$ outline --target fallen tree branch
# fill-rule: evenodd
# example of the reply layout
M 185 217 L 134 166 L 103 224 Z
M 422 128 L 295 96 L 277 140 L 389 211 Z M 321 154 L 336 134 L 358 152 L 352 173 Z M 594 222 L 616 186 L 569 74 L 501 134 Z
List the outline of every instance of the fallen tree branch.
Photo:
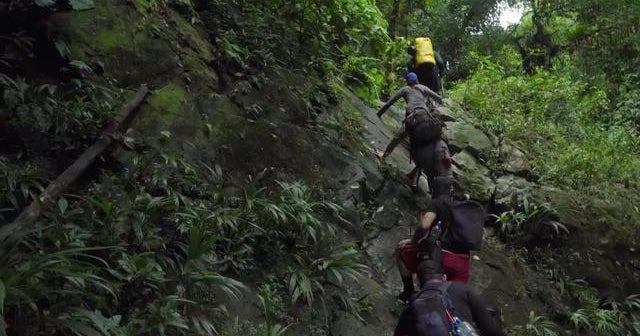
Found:
M 53 181 L 46 188 L 30 205 L 26 207 L 12 223 L 2 228 L 2 231 L 9 232 L 19 229 L 30 227 L 41 214 L 43 208 L 58 198 L 71 184 L 75 182 L 78 178 L 113 141 L 113 134 L 124 131 L 135 117 L 136 111 L 148 93 L 147 85 L 142 85 L 131 99 L 121 108 L 119 118 L 110 123 L 103 131 L 99 139 L 81 155 L 78 159 Z

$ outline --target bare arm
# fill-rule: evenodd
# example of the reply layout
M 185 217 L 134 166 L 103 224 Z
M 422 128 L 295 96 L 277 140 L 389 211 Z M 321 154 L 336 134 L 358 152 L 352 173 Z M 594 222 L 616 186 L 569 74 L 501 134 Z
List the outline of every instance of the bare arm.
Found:
M 418 87 L 423 94 L 423 95 L 428 96 L 434 99 L 440 103 L 442 103 L 442 97 L 428 87 L 423 85 L 422 85 Z
M 381 117 L 386 111 L 389 108 L 398 100 L 402 97 L 403 97 L 405 93 L 404 88 L 398 90 L 390 99 L 388 102 L 383 105 L 377 113 L 376 113 L 378 117 Z
M 434 212 L 428 211 L 430 212 L 424 212 L 419 215 L 418 222 L 418 227 L 415 232 L 412 241 L 417 244 L 421 239 L 425 237 L 430 230 L 432 225 L 438 215 Z

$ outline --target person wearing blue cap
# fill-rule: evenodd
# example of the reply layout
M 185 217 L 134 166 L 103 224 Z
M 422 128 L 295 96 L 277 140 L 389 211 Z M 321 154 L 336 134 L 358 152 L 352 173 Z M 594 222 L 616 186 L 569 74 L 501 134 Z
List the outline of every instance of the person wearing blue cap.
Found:
M 405 111 L 407 115 L 414 111 L 415 109 L 420 108 L 428 110 L 430 105 L 432 105 L 430 99 L 440 102 L 442 101 L 442 97 L 427 87 L 419 83 L 417 74 L 413 72 L 409 72 L 406 76 L 406 85 L 395 93 L 388 102 L 383 105 L 377 113 L 378 117 L 381 117 L 395 102 L 401 98 L 404 98 L 406 105 Z
M 420 121 L 429 120 L 433 120 L 432 112 L 435 107 L 433 101 L 440 103 L 442 102 L 442 97 L 427 87 L 419 83 L 417 74 L 413 72 L 409 72 L 406 76 L 406 85 L 397 91 L 380 109 L 376 114 L 380 117 L 397 101 L 401 98 L 404 98 L 406 104 L 405 111 L 405 120 L 391 141 L 386 148 L 384 152 L 376 152 L 376 154 L 381 160 L 385 160 L 388 155 L 393 151 L 396 146 L 409 136 L 411 136 L 412 158 L 415 153 L 420 154 L 425 151 L 418 151 L 418 149 L 427 146 L 433 147 L 433 143 L 442 143 L 446 147 L 443 141 L 440 140 L 441 130 L 441 126 L 433 126 L 439 129 L 424 130 L 426 124 Z M 419 165 L 408 175 L 411 181 L 411 186 L 416 187 L 421 168 L 426 169 L 429 176 L 430 182 L 438 175 L 447 174 L 450 166 L 445 169 L 440 169 L 436 165 L 431 162 L 443 155 L 417 155 Z M 421 135 L 425 135 L 431 139 L 419 139 Z M 444 154 L 448 158 L 448 148 Z M 437 151 L 431 149 L 430 148 L 429 153 Z M 429 183 L 433 193 L 434 187 Z M 435 146 L 439 149 L 443 146 Z M 420 132 L 415 131 L 420 128 Z M 429 160 L 424 160 L 425 156 Z M 414 122 L 419 119 L 420 122 Z M 426 129 L 430 128 L 428 124 Z

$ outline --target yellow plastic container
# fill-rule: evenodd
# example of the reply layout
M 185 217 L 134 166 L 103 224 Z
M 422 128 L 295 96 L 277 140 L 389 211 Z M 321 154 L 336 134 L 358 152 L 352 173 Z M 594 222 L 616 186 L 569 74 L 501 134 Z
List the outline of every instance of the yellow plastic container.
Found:
M 416 64 L 428 63 L 435 64 L 435 57 L 432 44 L 431 39 L 427 37 L 419 37 L 415 39 L 416 54 L 415 57 Z

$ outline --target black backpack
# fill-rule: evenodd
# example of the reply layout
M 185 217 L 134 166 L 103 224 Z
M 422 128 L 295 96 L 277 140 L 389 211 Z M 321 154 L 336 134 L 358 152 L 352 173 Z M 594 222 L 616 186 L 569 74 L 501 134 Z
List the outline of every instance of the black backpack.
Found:
M 444 123 L 433 113 L 423 108 L 417 108 L 405 118 L 404 123 L 405 129 L 409 135 L 412 147 L 428 145 L 439 140 L 442 136 L 442 128 L 444 127 Z
M 453 329 L 451 318 L 453 307 L 447 291 L 451 283 L 446 281 L 436 289 L 430 288 L 422 291 L 415 295 L 413 299 L 411 300 L 407 309 L 411 309 L 415 319 L 415 327 L 416 335 L 423 336 L 449 336 Z
M 452 222 L 448 229 L 448 239 L 471 250 L 480 250 L 483 238 L 483 228 L 485 220 L 487 216 L 485 209 L 479 202 L 472 200 L 465 200 L 452 203 L 451 209 L 452 217 Z

